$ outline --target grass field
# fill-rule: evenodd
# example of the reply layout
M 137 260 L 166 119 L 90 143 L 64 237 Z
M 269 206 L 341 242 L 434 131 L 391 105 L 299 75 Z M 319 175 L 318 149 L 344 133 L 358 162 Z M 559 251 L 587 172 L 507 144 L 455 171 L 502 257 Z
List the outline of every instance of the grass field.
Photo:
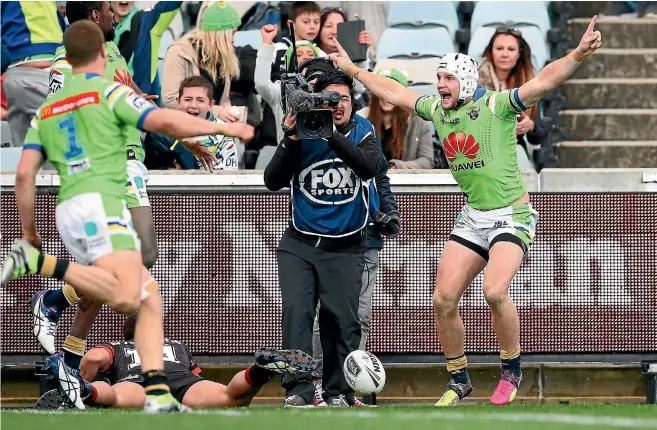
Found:
M 137 412 L 110 410 L 40 413 L 27 410 L 3 410 L 0 416 L 2 430 L 20 430 L 53 428 L 70 429 L 117 430 L 140 429 L 153 430 L 218 429 L 234 430 L 287 428 L 292 429 L 325 430 L 417 430 L 421 429 L 442 430 L 512 430 L 594 429 L 601 430 L 625 428 L 634 429 L 657 428 L 657 405 L 592 405 L 588 406 L 554 405 L 516 405 L 504 408 L 495 408 L 488 406 L 465 406 L 446 410 L 427 407 L 404 406 L 351 409 L 287 409 L 267 407 L 215 410 L 198 410 L 193 413 L 151 416 Z

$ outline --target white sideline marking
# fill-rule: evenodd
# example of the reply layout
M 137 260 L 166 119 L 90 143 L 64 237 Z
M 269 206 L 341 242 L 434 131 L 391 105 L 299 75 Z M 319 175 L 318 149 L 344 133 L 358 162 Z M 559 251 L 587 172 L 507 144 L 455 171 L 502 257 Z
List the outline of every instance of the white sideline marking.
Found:
M 657 429 L 657 420 L 630 418 L 615 416 L 598 416 L 582 415 L 521 413 L 513 414 L 502 413 L 454 412 L 442 412 L 436 411 L 423 413 L 413 412 L 390 412 L 390 408 L 383 408 L 379 411 L 356 411 L 345 409 L 333 410 L 321 409 L 289 409 L 291 415 L 329 416 L 333 418 L 344 418 L 350 420 L 355 418 L 366 419 L 373 419 L 389 417 L 399 419 L 414 419 L 418 420 L 439 418 L 464 421 L 471 420 L 519 422 L 536 422 L 570 424 L 585 426 L 606 426 L 622 428 L 650 428 Z M 90 410 L 82 411 L 67 410 L 63 411 L 44 411 L 25 409 L 27 410 L 3 410 L 2 413 L 24 413 L 62 415 L 68 414 L 101 415 L 106 415 L 107 411 L 94 411 Z M 240 417 L 255 415 L 251 411 L 239 409 L 219 409 L 217 410 L 194 410 L 189 414 Z M 131 415 L 142 413 L 139 411 L 124 411 L 116 410 L 112 413 Z M 270 411 L 280 411 L 280 408 L 271 408 Z M 268 409 L 257 409 L 261 411 Z M 339 412 L 349 412 L 343 414 Z

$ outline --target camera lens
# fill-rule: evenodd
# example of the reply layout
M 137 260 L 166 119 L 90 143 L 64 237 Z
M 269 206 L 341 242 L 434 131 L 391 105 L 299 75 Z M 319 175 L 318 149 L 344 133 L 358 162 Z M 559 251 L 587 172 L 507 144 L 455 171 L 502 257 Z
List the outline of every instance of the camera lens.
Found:
M 324 119 L 318 114 L 314 112 L 310 112 L 305 119 L 304 123 L 304 127 L 309 133 L 316 134 L 320 134 L 325 130 L 326 126 Z

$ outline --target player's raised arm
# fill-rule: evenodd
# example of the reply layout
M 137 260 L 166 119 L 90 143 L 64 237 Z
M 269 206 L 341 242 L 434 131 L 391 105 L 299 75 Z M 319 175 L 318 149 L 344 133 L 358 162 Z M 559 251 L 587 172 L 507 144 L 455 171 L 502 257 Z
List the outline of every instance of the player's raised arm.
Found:
M 380 98 L 390 103 L 411 111 L 415 110 L 415 104 L 420 95 L 410 90 L 392 79 L 369 72 L 354 65 L 347 53 L 335 39 L 338 49 L 338 53 L 333 53 L 328 56 L 341 70 L 359 81 L 374 94 Z
M 520 87 L 518 95 L 524 106 L 528 108 L 537 103 L 546 93 L 560 85 L 569 78 L 584 60 L 601 46 L 601 35 L 600 31 L 593 31 L 598 18 L 596 14 L 592 19 L 577 48 L 567 55 L 551 63 L 545 67 L 532 79 Z

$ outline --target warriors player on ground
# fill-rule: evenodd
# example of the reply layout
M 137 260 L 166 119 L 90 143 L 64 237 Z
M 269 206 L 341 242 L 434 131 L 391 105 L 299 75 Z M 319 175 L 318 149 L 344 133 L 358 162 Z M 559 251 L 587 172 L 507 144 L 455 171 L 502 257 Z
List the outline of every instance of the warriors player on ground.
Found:
M 517 164 L 516 143 L 516 118 L 523 111 L 534 105 L 548 92 L 569 78 L 585 58 L 601 46 L 601 33 L 593 30 L 598 17 L 594 17 L 574 52 L 544 67 L 537 76 L 518 88 L 502 92 L 494 92 L 477 87 L 478 66 L 475 60 L 463 54 L 448 54 L 442 58 L 437 71 L 439 97 L 422 97 L 392 80 L 363 70 L 353 65 L 344 49 L 328 56 L 344 71 L 359 80 L 377 96 L 393 104 L 415 112 L 424 119 L 434 123 L 437 133 L 443 140 L 443 147 L 453 175 L 462 191 L 467 195 L 468 202 L 459 214 L 440 261 L 433 299 L 438 334 L 444 350 L 451 379 L 445 393 L 435 405 L 440 406 L 452 405 L 471 394 L 472 385 L 467 372 L 467 360 L 464 353 L 464 326 L 458 312 L 458 302 L 468 286 L 485 267 L 483 291 L 491 311 L 493 324 L 500 346 L 502 374 L 501 379 L 491 399 L 491 403 L 501 405 L 514 401 L 522 376 L 520 362 L 519 321 L 518 312 L 508 294 L 509 285 L 533 241 L 537 220 Z
M 15 191 L 24 238 L 15 242 L 3 265 L 1 281 L 2 286 L 11 279 L 35 274 L 66 280 L 74 294 L 86 296 L 119 312 L 131 314 L 139 310 L 135 341 L 141 357 L 147 396 L 145 410 L 153 412 L 178 409 L 179 405 L 170 394 L 163 371 L 162 350 L 162 305 L 157 283 L 142 264 L 139 240 L 136 235 L 125 202 L 125 185 L 127 177 L 126 135 L 134 127 L 179 137 L 192 135 L 233 134 L 232 124 L 216 124 L 174 110 L 158 109 L 125 85 L 108 81 L 102 77 L 107 61 L 103 35 L 98 26 L 84 19 L 71 25 L 64 35 L 64 42 L 73 74 L 66 86 L 45 102 L 39 109 L 29 129 L 17 169 Z M 40 252 L 41 240 L 36 228 L 34 213 L 35 195 L 35 177 L 46 158 L 55 166 L 61 179 L 56 210 L 57 227 L 64 244 L 78 264 Z M 79 364 L 58 354 L 48 357 L 44 366 L 50 378 L 58 381 L 60 392 L 79 408 L 84 408 L 80 391 Z M 53 291 L 51 299 L 54 308 L 68 303 L 66 290 Z M 68 339 L 64 346 L 82 348 Z
M 283 350 L 261 349 L 256 352 L 254 364 L 236 374 L 227 386 L 200 377 L 201 370 L 185 344 L 178 341 L 165 339 L 163 353 L 164 365 L 172 395 L 182 404 L 189 407 L 212 408 L 248 406 L 263 385 L 278 374 L 294 375 L 298 373 L 311 370 L 314 366 L 313 357 L 298 350 Z M 80 374 L 86 381 L 99 380 L 91 384 L 92 395 L 85 400 L 86 406 L 106 406 L 118 408 L 139 408 L 144 405 L 145 395 L 140 371 L 141 359 L 135 348 L 134 340 L 135 318 L 128 316 L 123 327 L 124 341 L 101 344 L 89 350 L 82 359 Z M 56 389 L 43 394 L 35 406 L 36 409 L 56 409 L 66 405 Z

